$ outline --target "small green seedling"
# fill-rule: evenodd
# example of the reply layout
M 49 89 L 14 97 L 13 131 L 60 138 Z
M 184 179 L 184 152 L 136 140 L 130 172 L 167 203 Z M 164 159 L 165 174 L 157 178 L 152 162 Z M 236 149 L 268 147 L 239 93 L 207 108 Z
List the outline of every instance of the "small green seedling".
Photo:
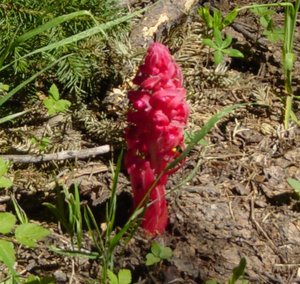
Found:
M 240 261 L 239 265 L 233 269 L 231 278 L 227 281 L 227 284 L 233 284 L 237 283 L 242 284 L 247 284 L 250 282 L 247 280 L 245 280 L 243 276 L 245 271 L 246 265 L 246 259 L 244 258 L 243 257 Z M 218 284 L 221 283 L 216 280 L 209 280 L 204 283 L 206 284 Z
M 37 145 L 38 146 L 40 151 L 43 151 L 50 145 L 51 141 L 48 137 L 44 137 L 40 138 L 34 136 L 34 137 L 31 138 L 31 141 L 32 143 Z
M 149 266 L 153 265 L 162 261 L 162 260 L 169 259 L 172 257 L 172 252 L 171 248 L 161 245 L 155 241 L 154 241 L 151 246 L 151 253 L 148 253 L 146 256 L 146 265 Z
M 228 34 L 224 40 L 223 40 L 221 32 L 218 28 L 214 28 L 214 37 L 213 39 L 207 38 L 203 39 L 202 43 L 208 46 L 214 50 L 214 62 L 216 65 L 220 64 L 223 60 L 224 59 L 224 55 L 227 55 L 231 57 L 238 57 L 242 58 L 245 56 L 239 50 L 231 48 L 229 48 L 232 42 L 232 37 Z
M 70 101 L 62 99 L 60 99 L 60 94 L 58 89 L 56 85 L 54 84 L 53 83 L 49 90 L 49 97 L 45 99 L 44 100 L 43 102 L 48 111 L 48 114 L 51 115 L 56 114 L 60 112 L 64 112 L 67 111 L 71 104 Z
M 216 9 L 211 13 L 209 7 L 205 6 L 199 8 L 198 13 L 204 22 L 206 26 L 209 30 L 213 30 L 215 28 L 219 29 L 221 31 L 226 27 L 233 23 L 236 18 L 238 13 L 237 9 L 234 9 L 223 18 L 222 15 L 221 11 Z
M 297 180 L 292 178 L 288 178 L 290 179 L 287 179 L 288 184 L 293 188 L 295 193 L 296 193 L 299 198 L 300 198 L 300 181 Z
M 112 284 L 130 284 L 132 280 L 131 273 L 131 271 L 127 269 L 121 269 L 118 273 L 118 275 L 116 275 L 113 271 L 109 270 L 107 271 L 107 275 L 109 279 L 109 283 Z
M 74 246 L 74 237 L 76 237 L 76 244 L 79 251 L 82 245 L 83 231 L 83 223 L 81 211 L 80 196 L 79 189 L 76 183 L 74 186 L 74 194 L 65 186 L 63 186 L 63 190 L 57 197 L 57 201 L 56 205 L 51 204 L 47 202 L 43 203 L 53 214 L 66 230 L 70 236 L 71 240 L 72 246 Z
M 36 247 L 38 241 L 39 241 L 50 234 L 49 230 L 46 229 L 36 224 L 32 223 L 27 223 L 16 226 L 16 216 L 11 213 L 5 212 L 0 212 L 0 256 L 0 262 L 4 263 L 11 275 L 12 283 L 16 283 L 14 281 L 18 276 L 14 268 L 16 260 L 15 250 L 13 241 L 10 241 L 10 236 L 14 233 L 14 238 L 12 236 L 11 239 L 16 239 L 15 240 L 22 245 L 32 248 Z M 1 235 L 5 235 L 3 239 Z
M 5 159 L 0 158 L 0 189 L 3 188 L 8 188 L 12 186 L 13 185 L 12 181 L 8 178 L 5 176 L 7 175 L 10 164 L 9 162 L 4 160 Z
M 4 84 L 0 82 L 0 94 L 3 94 L 9 91 L 9 85 L 5 84 Z
M 275 25 L 273 19 L 273 15 L 275 14 L 275 10 L 268 7 L 261 6 L 257 6 L 250 9 L 252 13 L 253 13 L 258 16 L 259 16 L 260 24 L 262 26 L 263 30 L 262 34 L 267 37 L 267 39 L 274 43 L 275 42 L 282 41 L 284 38 L 284 29 L 282 28 L 275 27 Z

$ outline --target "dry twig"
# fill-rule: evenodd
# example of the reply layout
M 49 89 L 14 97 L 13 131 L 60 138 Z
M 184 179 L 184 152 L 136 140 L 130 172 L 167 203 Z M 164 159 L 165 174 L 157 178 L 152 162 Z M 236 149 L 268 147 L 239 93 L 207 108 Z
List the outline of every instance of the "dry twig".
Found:
M 109 145 L 104 145 L 102 146 L 79 150 L 71 151 L 69 150 L 56 153 L 46 154 L 32 155 L 34 154 L 20 155 L 0 155 L 0 158 L 14 162 L 21 163 L 36 163 L 47 162 L 56 160 L 77 159 L 82 159 L 91 157 L 95 157 L 95 156 L 107 153 L 111 150 Z

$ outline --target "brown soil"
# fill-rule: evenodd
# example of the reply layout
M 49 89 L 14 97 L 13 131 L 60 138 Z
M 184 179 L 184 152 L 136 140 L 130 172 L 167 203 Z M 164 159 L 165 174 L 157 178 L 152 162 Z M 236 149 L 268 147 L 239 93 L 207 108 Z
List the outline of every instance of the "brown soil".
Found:
M 225 65 L 215 69 L 208 54 L 208 49 L 200 43 L 205 29 L 196 12 L 200 2 L 195 4 L 185 17 L 178 14 L 168 17 L 173 20 L 158 25 L 152 36 L 168 45 L 184 73 L 191 111 L 189 131 L 196 131 L 216 112 L 226 106 L 238 103 L 257 103 L 239 109 L 222 120 L 206 138 L 207 146 L 198 145 L 188 158 L 183 169 L 170 179 L 168 186 L 168 197 L 170 216 L 169 225 L 165 234 L 157 238 L 158 242 L 172 248 L 173 254 L 172 258 L 155 266 L 146 267 L 145 256 L 149 252 L 152 240 L 145 237 L 143 230 L 138 230 L 131 241 L 118 248 L 115 259 L 116 269 L 129 268 L 133 275 L 133 283 L 202 283 L 211 278 L 225 283 L 243 256 L 247 261 L 245 277 L 251 283 L 300 283 L 300 224 L 299 217 L 300 203 L 287 182 L 288 177 L 300 180 L 300 128 L 292 123 L 289 129 L 285 130 L 282 124 L 283 102 L 284 98 L 280 65 L 280 46 L 272 45 L 263 38 L 250 36 L 256 33 L 255 19 L 250 13 L 244 12 L 228 31 L 234 36 L 235 46 L 244 52 L 246 59 L 227 59 Z M 17 269 L 24 275 L 32 274 L 54 276 L 57 283 L 96 283 L 99 278 L 99 266 L 97 261 L 56 255 L 41 243 L 38 249 L 30 250 L 19 247 Z M 98 216 L 102 216 L 111 183 L 109 156 L 102 159 L 64 163 L 56 167 L 57 175 L 68 185 L 79 181 L 83 201 L 90 204 Z M 38 172 L 33 165 L 35 176 L 16 180 L 15 192 L 21 205 L 32 219 L 51 229 L 53 233 L 46 243 L 65 248 L 70 246 L 70 238 L 58 228 L 55 221 L 41 204 L 45 201 L 52 202 L 54 184 L 50 184 L 47 174 L 48 166 Z M 118 204 L 119 224 L 123 224 L 131 207 L 130 184 L 125 174 L 120 175 Z M 151 10 L 133 28 L 132 46 L 140 48 L 143 38 L 137 38 L 151 17 Z M 0 210 L 9 210 L 11 206 L 6 194 L 0 195 Z M 161 8 L 161 14 L 173 13 L 169 6 L 172 1 L 163 1 L 167 8 Z M 220 9 L 225 12 L 234 5 L 222 0 Z M 83 244 L 86 249 L 93 249 L 91 240 L 87 235 Z M 186 183 L 185 178 L 197 167 L 194 177 Z M 299 61 L 297 61 L 294 76 L 300 78 Z M 24 175 L 24 168 L 15 170 L 14 174 Z M 6 271 L 0 266 L 0 279 L 4 277 Z M 298 116 L 299 104 L 295 101 L 295 112 Z M 278 11 L 278 23 L 282 22 L 282 14 Z M 246 1 L 236 1 L 242 6 Z M 295 49 L 300 45 L 298 37 Z M 295 92 L 299 94 L 299 88 L 295 87 Z M 147 43 L 150 38 L 144 38 Z

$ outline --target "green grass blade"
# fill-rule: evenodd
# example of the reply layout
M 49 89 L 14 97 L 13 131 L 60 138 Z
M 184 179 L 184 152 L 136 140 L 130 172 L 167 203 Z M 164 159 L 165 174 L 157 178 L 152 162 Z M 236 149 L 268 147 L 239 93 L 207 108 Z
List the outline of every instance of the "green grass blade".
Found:
M 234 110 L 241 107 L 245 106 L 245 104 L 236 104 L 225 108 L 210 118 L 208 122 L 198 131 L 194 134 L 192 136 L 193 138 L 184 151 L 172 162 L 167 166 L 166 171 L 176 167 L 189 153 L 199 142 L 202 138 L 203 139 L 206 135 L 215 125 L 218 122 L 225 116 L 230 113 Z
M 38 27 L 34 29 L 33 29 L 17 38 L 13 44 L 13 46 L 19 45 L 18 44 L 26 41 L 31 38 L 59 25 L 65 22 L 73 19 L 77 17 L 86 16 L 87 16 L 91 17 L 96 24 L 98 24 L 94 17 L 93 16 L 89 11 L 81 10 L 83 11 L 79 11 L 64 15 L 57 17 Z
M 117 163 L 115 171 L 113 171 L 113 184 L 111 192 L 111 195 L 109 203 L 109 211 L 106 222 L 107 222 L 108 226 L 106 233 L 107 239 L 111 233 L 112 232 L 115 221 L 116 209 L 117 195 L 117 191 L 118 179 L 122 163 L 123 154 L 123 150 L 122 150 L 118 157 Z
M 6 116 L 2 118 L 0 118 L 0 124 L 4 123 L 8 121 L 10 121 L 27 113 L 32 110 L 26 110 L 21 112 L 20 112 L 10 115 Z
M 104 31 L 110 29 L 115 26 L 127 21 L 138 15 L 142 13 L 146 8 L 140 10 L 122 17 L 118 18 L 118 19 L 107 22 L 86 30 L 84 31 L 59 41 L 40 48 L 33 51 L 2 67 L 0 70 L 1 71 L 13 64 L 17 61 L 21 60 L 33 55 L 51 50 L 73 43 L 94 35 L 98 33 L 101 33 L 105 35 Z
M 3 53 L 0 59 L 0 65 L 1 67 L 3 62 L 7 56 L 11 51 L 13 49 L 21 43 L 26 41 L 40 34 L 65 22 L 73 19 L 77 17 L 86 16 L 87 16 L 91 17 L 94 22 L 98 25 L 98 23 L 93 16 L 89 11 L 81 10 L 83 11 L 79 11 L 64 15 L 55 18 L 42 25 L 41 25 L 36 28 L 29 31 L 18 37 L 14 40 L 12 39 L 11 43 L 9 44 Z

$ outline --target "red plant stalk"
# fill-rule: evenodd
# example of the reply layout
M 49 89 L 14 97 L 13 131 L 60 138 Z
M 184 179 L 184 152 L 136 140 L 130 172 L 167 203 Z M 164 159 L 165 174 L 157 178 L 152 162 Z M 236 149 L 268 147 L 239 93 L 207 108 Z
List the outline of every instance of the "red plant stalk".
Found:
M 179 154 L 178 150 L 184 147 L 183 129 L 187 123 L 189 109 L 186 100 L 186 92 L 183 86 L 181 71 L 170 55 L 169 50 L 163 44 L 157 43 L 153 43 L 149 48 L 145 57 L 144 62 L 140 67 L 133 81 L 138 86 L 137 90 L 132 90 L 127 94 L 132 105 L 128 113 L 127 118 L 129 125 L 126 131 L 125 137 L 127 142 L 128 150 L 125 156 L 125 166 L 130 177 L 133 191 L 134 202 L 134 206 L 137 207 L 147 193 L 154 180 L 158 177 L 170 162 L 174 160 Z M 152 235 L 161 234 L 164 232 L 168 222 L 168 213 L 167 204 L 165 196 L 165 189 L 168 177 L 174 171 L 165 173 L 151 191 L 149 197 L 150 204 L 145 211 L 144 217 L 142 223 L 143 228 Z

